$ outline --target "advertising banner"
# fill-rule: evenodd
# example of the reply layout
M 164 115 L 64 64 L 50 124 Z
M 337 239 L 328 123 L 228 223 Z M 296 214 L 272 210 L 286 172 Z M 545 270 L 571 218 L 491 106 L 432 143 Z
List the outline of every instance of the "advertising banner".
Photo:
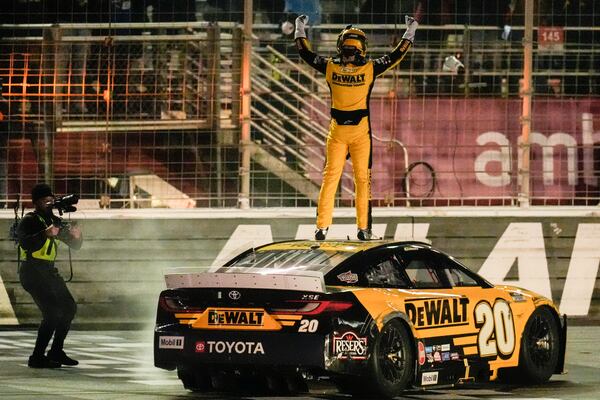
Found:
M 520 99 L 471 98 L 467 99 L 445 98 L 373 98 L 371 102 L 370 120 L 373 139 L 372 193 L 374 199 L 403 198 L 408 190 L 410 197 L 467 199 L 472 198 L 516 198 L 518 194 L 521 126 L 520 119 L 522 104 Z M 530 172 L 531 197 L 543 199 L 597 199 L 600 194 L 598 171 L 600 167 L 600 101 L 588 99 L 556 99 L 542 97 L 534 99 L 532 129 L 530 136 L 531 161 Z M 353 189 L 351 166 L 348 162 L 343 185 Z M 405 178 L 411 171 L 415 172 L 413 188 L 406 188 Z M 310 176 L 319 183 L 321 170 L 314 170 Z M 351 191 L 342 191 L 342 197 L 351 198 Z

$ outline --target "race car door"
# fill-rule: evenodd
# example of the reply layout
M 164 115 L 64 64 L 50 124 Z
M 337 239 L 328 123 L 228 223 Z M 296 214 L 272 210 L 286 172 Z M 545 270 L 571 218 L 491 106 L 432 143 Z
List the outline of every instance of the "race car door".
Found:
M 494 288 L 491 284 L 469 270 L 447 255 L 425 246 L 408 245 L 399 248 L 397 254 L 414 289 L 411 295 L 405 299 L 405 312 L 412 322 L 419 337 L 426 341 L 425 352 L 427 362 L 438 363 L 468 359 L 481 366 L 485 365 L 492 372 L 501 366 L 514 366 L 516 361 L 516 338 L 515 325 L 511 305 L 512 299 L 504 291 Z

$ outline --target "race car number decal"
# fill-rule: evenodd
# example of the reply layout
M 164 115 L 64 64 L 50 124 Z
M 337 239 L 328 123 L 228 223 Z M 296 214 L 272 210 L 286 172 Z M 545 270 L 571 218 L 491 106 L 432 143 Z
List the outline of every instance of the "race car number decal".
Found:
M 478 335 L 478 346 L 480 357 L 488 357 L 497 356 L 499 352 L 502 356 L 507 356 L 513 353 L 515 348 L 515 332 L 513 316 L 508 302 L 502 299 L 497 299 L 494 303 L 493 307 L 486 301 L 482 301 L 477 304 L 474 310 L 476 326 L 481 328 Z
M 317 331 L 319 323 L 319 321 L 315 319 L 308 320 L 303 318 L 300 322 L 300 326 L 299 327 L 298 332 L 305 332 L 312 333 Z

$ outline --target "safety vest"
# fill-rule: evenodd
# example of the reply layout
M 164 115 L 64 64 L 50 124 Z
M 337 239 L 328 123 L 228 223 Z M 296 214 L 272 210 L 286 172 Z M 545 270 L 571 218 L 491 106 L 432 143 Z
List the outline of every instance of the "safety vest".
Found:
M 28 253 L 26 250 L 19 246 L 21 256 L 22 260 L 33 259 L 41 260 L 49 262 L 54 262 L 57 256 L 57 252 L 58 242 L 53 238 L 46 238 L 45 242 L 41 248 L 34 252 L 30 252 L 28 258 Z M 36 215 L 44 225 L 47 229 L 48 226 L 45 221 L 40 215 L 36 214 Z

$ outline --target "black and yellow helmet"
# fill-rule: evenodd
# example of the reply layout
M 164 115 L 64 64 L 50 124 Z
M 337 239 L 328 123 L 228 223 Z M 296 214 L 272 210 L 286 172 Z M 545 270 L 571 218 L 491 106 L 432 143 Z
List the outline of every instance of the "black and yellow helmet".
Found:
M 368 42 L 365 33 L 360 29 L 352 27 L 352 25 L 348 25 L 339 35 L 337 41 L 337 50 L 339 54 L 344 53 L 344 49 L 348 50 L 353 47 L 355 49 L 356 53 L 363 57 L 367 56 L 366 55 Z

